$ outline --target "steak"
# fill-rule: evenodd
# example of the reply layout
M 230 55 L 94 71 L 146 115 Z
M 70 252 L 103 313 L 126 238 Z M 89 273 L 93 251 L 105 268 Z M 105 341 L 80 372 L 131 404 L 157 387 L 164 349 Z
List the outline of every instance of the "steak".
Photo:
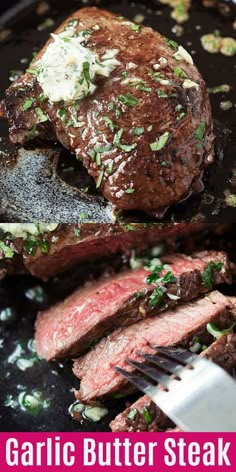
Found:
M 114 419 L 110 424 L 110 426 L 113 432 L 132 432 L 155 431 L 162 431 L 171 427 L 171 422 L 166 416 L 146 394 L 140 398 L 133 404 L 127 408 Z M 200 355 L 209 359 L 225 369 L 229 371 L 236 366 L 236 334 L 231 333 L 223 336 L 217 340 L 209 347 L 204 351 Z
M 33 61 L 29 71 L 8 88 L 1 113 L 5 113 L 10 125 L 10 137 L 13 143 L 23 144 L 34 136 L 39 136 L 44 139 L 58 140 L 81 160 L 96 183 L 97 189 L 101 189 L 106 199 L 118 208 L 126 210 L 138 210 L 155 213 L 186 197 L 191 191 L 195 181 L 199 179 L 203 171 L 214 159 L 211 109 L 206 86 L 190 55 L 181 47 L 149 28 L 137 25 L 109 12 L 92 7 L 78 10 L 60 26 Z M 78 73 L 77 94 L 80 87 L 87 88 L 84 98 L 68 98 L 51 96 L 44 83 L 47 77 L 51 77 L 55 66 L 61 60 L 59 73 L 68 79 L 67 86 L 73 73 L 69 77 L 67 69 L 72 61 Z M 86 58 L 83 63 L 75 59 L 80 42 L 87 55 L 95 54 L 97 63 L 104 67 L 107 60 L 113 61 L 111 74 L 99 72 L 93 78 L 92 67 Z M 46 64 L 46 56 L 61 43 L 61 53 L 48 59 Z M 74 47 L 74 52 L 63 61 L 66 48 Z M 55 78 L 53 92 L 57 90 L 60 79 Z M 78 71 L 83 65 L 83 71 Z
M 152 352 L 150 344 L 165 346 L 179 345 L 202 329 L 209 321 L 217 319 L 218 324 L 222 322 L 224 327 L 226 318 L 231 316 L 228 311 L 232 306 L 231 301 L 220 293 L 215 291 L 201 299 L 178 307 L 176 309 L 168 310 L 160 315 L 150 318 L 144 320 L 125 328 L 121 328 L 115 331 L 106 338 L 102 339 L 95 347 L 95 348 L 74 362 L 73 371 L 76 376 L 81 379 L 80 388 L 79 392 L 76 392 L 76 397 L 84 403 L 89 402 L 109 396 L 127 387 L 128 382 L 113 369 L 116 365 L 131 372 L 133 368 L 126 363 L 126 358 L 131 358 L 134 360 L 140 360 L 137 351 L 148 352 Z
M 217 225 L 209 225 L 202 223 L 140 224 L 127 224 L 123 223 L 107 224 L 87 224 L 74 225 L 60 224 L 56 230 L 51 233 L 46 233 L 35 238 L 28 238 L 26 241 L 21 238 L 13 239 L 11 234 L 1 234 L 1 240 L 14 251 L 14 255 L 10 258 L 6 257 L 4 252 L 0 250 L 0 276 L 4 277 L 6 274 L 28 272 L 37 277 L 46 280 L 51 277 L 67 270 L 76 265 L 84 262 L 107 258 L 112 255 L 125 253 L 133 249 L 141 251 L 164 240 L 175 239 L 209 228 L 217 229 Z
M 174 306 L 177 302 L 190 300 L 197 297 L 200 293 L 208 291 L 216 284 L 225 282 L 231 284 L 231 274 L 228 260 L 226 254 L 212 251 L 197 253 L 191 257 L 179 254 L 171 255 L 162 259 L 164 266 L 159 262 L 155 263 L 159 271 L 158 276 L 144 268 L 123 272 L 113 277 L 92 284 L 92 286 L 80 288 L 62 302 L 46 311 L 39 313 L 36 323 L 36 330 L 35 334 L 36 348 L 39 355 L 49 360 L 59 357 L 74 356 L 80 354 L 89 348 L 91 344 L 97 342 L 106 334 L 117 328 L 130 325 L 137 321 L 156 314 L 164 309 Z M 209 273 L 210 277 L 210 285 L 204 284 L 204 276 Z M 155 280 L 151 283 L 146 279 L 151 273 Z

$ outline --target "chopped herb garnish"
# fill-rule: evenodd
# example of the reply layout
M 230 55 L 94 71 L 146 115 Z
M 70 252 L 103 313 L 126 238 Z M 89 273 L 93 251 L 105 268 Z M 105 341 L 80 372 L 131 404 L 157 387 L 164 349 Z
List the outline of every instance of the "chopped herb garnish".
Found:
M 169 284 L 174 283 L 176 282 L 176 278 L 173 275 L 171 271 L 169 271 L 161 278 L 161 282 L 164 283 Z
M 44 102 L 47 98 L 43 93 L 41 93 L 38 98 L 37 98 L 40 103 Z
M 157 282 L 158 281 L 160 272 L 164 269 L 164 265 L 162 264 L 160 264 L 156 266 L 153 271 L 147 278 L 147 282 L 149 285 Z
M 32 105 L 34 101 L 34 98 L 30 98 L 26 99 L 26 100 L 23 105 L 23 111 L 25 111 L 31 108 Z
M 156 287 L 152 293 L 149 298 L 149 302 L 150 306 L 156 306 L 160 305 L 163 301 L 164 297 L 164 295 L 163 291 L 161 287 Z
M 201 121 L 199 125 L 195 131 L 194 135 L 196 139 L 201 140 L 199 141 L 203 142 L 205 135 L 206 127 L 206 123 L 205 121 Z
M 36 108 L 35 110 L 38 116 L 40 124 L 41 123 L 48 121 L 48 118 L 40 108 Z
M 96 153 L 94 149 L 88 152 L 89 157 L 92 157 L 90 158 L 95 159 L 96 155 Z
M 69 26 L 73 26 L 73 27 L 77 26 L 79 22 L 78 21 L 77 19 L 70 19 L 67 24 Z
M 91 82 L 90 71 L 90 65 L 88 61 L 87 61 L 83 63 L 82 68 L 83 66 L 83 71 L 82 76 L 83 74 L 83 79 L 86 81 L 88 86 L 89 86 Z
M 184 107 L 180 104 L 179 104 L 175 107 L 175 111 L 178 112 L 182 110 L 183 108 Z
M 0 239 L 0 251 L 3 252 L 4 255 L 6 259 L 11 258 L 14 256 L 14 251 L 2 241 Z
M 67 110 L 64 108 L 60 108 L 57 113 L 63 123 L 66 123 L 67 119 Z
M 97 180 L 96 187 L 97 189 L 101 186 L 104 174 L 104 167 L 100 172 Z
M 79 237 L 81 233 L 80 229 L 78 228 L 74 228 L 74 233 L 76 237 Z
M 141 136 L 144 132 L 144 130 L 145 132 L 144 127 L 134 127 L 136 128 L 132 128 L 131 132 L 135 135 L 137 136 Z
M 102 154 L 98 153 L 96 155 L 96 164 L 99 166 L 101 166 L 101 155 Z
M 143 414 L 143 418 L 146 424 L 149 425 L 152 421 L 152 417 L 150 413 L 148 408 L 146 407 L 144 407 L 143 409 L 142 416 Z
M 109 117 L 105 116 L 104 115 L 103 119 L 106 123 L 112 132 L 114 132 L 115 128 L 117 127 Z
M 135 107 L 133 106 L 137 105 L 138 101 L 135 97 L 129 94 L 125 94 L 127 95 L 119 95 L 118 99 L 119 99 L 120 102 L 129 107 Z
M 151 92 L 152 90 L 152 88 L 150 87 L 146 87 L 142 85 L 138 86 L 138 89 L 145 92 Z
M 207 265 L 201 276 L 202 280 L 202 285 L 206 288 L 210 290 L 214 289 L 213 288 L 214 282 L 214 272 L 220 272 L 223 266 L 223 263 L 219 262 L 220 263 L 216 263 L 212 261 Z
M 176 77 L 184 78 L 188 77 L 186 73 L 178 66 L 177 65 L 174 69 L 174 73 Z
M 139 411 L 135 408 L 134 408 L 132 409 L 131 409 L 127 416 L 127 419 L 131 421 L 135 421 L 133 420 L 135 419 L 138 412 Z
M 36 125 L 33 125 L 33 126 L 30 131 L 28 138 L 28 140 L 31 140 L 35 138 L 36 132 Z
M 135 189 L 134 188 L 130 188 L 124 191 L 126 192 L 124 193 L 131 194 L 135 192 Z
M 176 51 L 178 50 L 178 46 L 179 47 L 177 42 L 173 40 L 166 38 L 166 44 Z
M 159 98 L 165 98 L 163 99 L 169 98 L 168 94 L 165 92 L 161 90 L 157 90 L 157 91 Z
M 161 167 L 167 167 L 167 165 L 166 161 L 162 161 L 161 163 Z
M 37 242 L 35 240 L 28 238 L 27 238 L 24 243 L 24 248 L 27 253 L 27 254 L 32 255 L 34 255 L 36 253 L 37 247 Z
M 44 239 L 38 241 L 38 245 L 40 249 L 42 254 L 48 254 L 50 247 L 49 241 L 48 241 Z
M 122 127 L 115 135 L 114 138 L 113 142 L 114 146 L 125 151 L 125 152 L 129 152 L 136 148 L 137 146 L 137 144 L 135 143 L 130 145 L 124 144 L 121 143 L 121 138 L 123 134 L 124 130 Z
M 107 146 L 102 147 L 98 147 L 94 148 L 95 153 L 104 153 L 110 151 L 112 147 L 112 144 L 108 144 Z
M 132 24 L 130 27 L 132 31 L 139 32 L 140 32 L 141 25 L 136 24 Z
M 108 165 L 108 169 L 107 170 L 110 175 L 113 171 L 113 162 L 110 162 Z
M 183 111 L 177 118 L 177 121 L 181 121 L 186 115 Z
M 164 148 L 169 138 L 170 134 L 169 132 L 166 132 L 158 138 L 156 142 L 150 144 L 150 147 L 152 151 L 158 151 Z
M 126 79 L 128 76 L 128 72 L 127 71 L 123 71 L 122 74 L 121 74 L 124 79 Z
M 153 125 L 150 125 L 147 129 L 148 132 L 151 132 L 153 129 Z

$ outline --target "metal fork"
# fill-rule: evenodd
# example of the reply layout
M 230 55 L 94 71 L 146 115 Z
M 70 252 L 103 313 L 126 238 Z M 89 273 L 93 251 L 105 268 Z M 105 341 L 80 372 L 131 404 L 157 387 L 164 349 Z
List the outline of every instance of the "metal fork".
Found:
M 139 362 L 127 359 L 127 363 L 135 369 L 132 373 L 118 367 L 114 369 L 121 374 L 137 388 L 149 396 L 158 407 L 179 427 L 184 431 L 203 432 L 236 432 L 236 381 L 221 368 L 212 362 L 180 348 L 152 347 L 157 353 L 153 354 L 137 353 L 145 361 Z

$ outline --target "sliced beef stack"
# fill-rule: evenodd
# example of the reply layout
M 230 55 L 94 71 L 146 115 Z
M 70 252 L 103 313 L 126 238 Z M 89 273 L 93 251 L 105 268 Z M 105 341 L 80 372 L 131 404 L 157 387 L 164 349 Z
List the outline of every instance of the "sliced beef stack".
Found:
M 130 371 L 133 369 L 126 362 L 126 358 L 139 359 L 137 351 L 152 352 L 149 344 L 168 346 L 178 345 L 191 349 L 198 338 L 206 349 L 201 355 L 206 356 L 229 370 L 235 364 L 236 354 L 236 337 L 231 330 L 236 318 L 235 311 L 235 299 L 213 290 L 216 285 L 232 283 L 232 266 L 224 252 L 206 251 L 187 256 L 182 254 L 166 255 L 159 260 L 154 259 L 149 267 L 122 271 L 115 276 L 99 280 L 79 289 L 61 303 L 38 315 L 35 337 L 38 354 L 48 360 L 70 356 L 74 357 L 73 373 L 81 380 L 79 391 L 75 391 L 76 398 L 83 403 L 92 404 L 102 402 L 109 398 L 133 392 L 133 387 L 112 368 L 118 366 Z M 115 431 L 155 431 L 164 430 L 172 426 L 167 417 L 145 396 L 138 399 L 135 404 L 130 406 L 111 423 L 111 429 Z M 214 323 L 221 331 L 227 328 L 228 332 L 215 342 L 213 337 L 206 328 L 207 323 Z
M 152 274 L 143 268 L 137 270 L 122 272 L 113 278 L 109 278 L 85 288 L 79 289 L 63 302 L 45 312 L 39 314 L 36 326 L 36 341 L 38 353 L 49 360 L 53 358 L 77 355 L 86 350 L 92 343 L 96 342 L 109 332 L 117 328 L 127 326 L 147 317 L 154 316 L 158 312 L 173 306 L 177 303 L 190 300 L 209 290 L 209 286 L 204 283 L 204 273 L 210 263 L 212 266 L 210 286 L 220 283 L 230 283 L 231 279 L 228 260 L 226 254 L 213 252 L 202 252 L 189 257 L 181 255 L 175 255 L 164 258 L 156 268 L 157 274 Z

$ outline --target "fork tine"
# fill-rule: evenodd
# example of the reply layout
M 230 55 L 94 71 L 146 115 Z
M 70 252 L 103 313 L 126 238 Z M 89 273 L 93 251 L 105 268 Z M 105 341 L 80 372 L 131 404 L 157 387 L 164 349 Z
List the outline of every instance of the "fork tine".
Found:
M 141 357 L 153 364 L 159 367 L 165 371 L 167 371 L 171 373 L 172 374 L 178 375 L 178 373 L 183 367 L 173 361 L 166 358 L 160 356 L 156 354 L 157 355 L 138 353 Z
M 143 377 L 128 372 L 123 369 L 118 367 L 114 367 L 114 370 L 121 374 L 122 375 L 138 389 L 146 393 L 148 389 L 149 390 L 151 385 L 149 381 L 148 381 Z
M 198 356 L 186 350 L 181 348 L 165 347 L 161 346 L 161 347 L 152 345 L 151 347 L 156 351 L 161 354 L 170 359 L 176 362 L 177 361 L 183 365 L 188 365 L 196 359 L 198 359 Z
M 155 368 L 149 366 L 143 363 L 138 363 L 140 362 L 129 360 L 131 359 L 126 359 L 126 363 L 127 362 L 138 370 L 142 373 L 146 375 L 156 382 L 157 382 L 161 384 L 166 388 L 169 380 L 169 377 L 164 373 L 162 371 L 155 367 Z

